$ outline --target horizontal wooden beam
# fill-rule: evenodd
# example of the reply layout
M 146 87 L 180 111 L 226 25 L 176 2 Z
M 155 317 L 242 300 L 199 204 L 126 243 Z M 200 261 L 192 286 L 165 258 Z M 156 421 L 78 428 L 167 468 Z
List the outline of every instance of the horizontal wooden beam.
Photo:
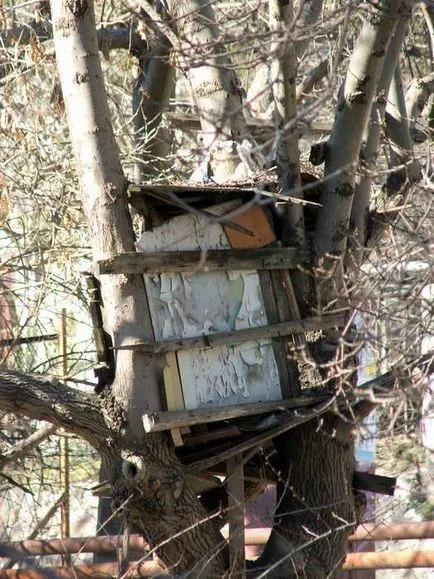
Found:
M 296 321 L 282 322 L 266 326 L 262 326 L 227 332 L 219 332 L 214 334 L 195 337 L 164 340 L 157 342 L 146 341 L 116 346 L 113 349 L 120 350 L 133 350 L 156 354 L 160 354 L 172 351 L 185 350 L 197 348 L 207 348 L 230 344 L 231 345 L 243 343 L 253 340 L 258 340 L 271 338 L 288 336 L 293 334 L 309 332 L 317 330 L 325 330 L 337 327 L 341 327 L 345 322 L 345 318 L 344 314 L 331 314 L 326 316 L 308 318 Z
M 395 491 L 397 481 L 396 477 L 388 477 L 383 475 L 379 475 L 371 473 L 355 471 L 353 474 L 353 487 L 359 490 L 391 496 L 393 496 Z
M 315 406 L 310 406 L 307 410 L 293 411 L 293 415 L 282 417 L 280 424 L 261 433 L 250 437 L 213 456 L 196 461 L 185 466 L 186 473 L 191 473 L 202 472 L 232 457 L 251 450 L 257 446 L 258 449 L 270 440 L 292 429 L 321 415 L 330 410 L 336 399 L 333 397 Z
M 58 339 L 58 334 L 49 334 L 45 335 L 33 336 L 2 339 L 0 341 L 0 346 L 2 347 L 11 346 L 15 346 L 46 341 L 52 341 Z
M 187 410 L 154 412 L 143 414 L 143 425 L 146 433 L 156 432 L 198 424 L 203 424 L 279 411 L 284 411 L 309 406 L 324 400 L 327 398 L 323 396 L 317 397 L 310 396 L 308 397 L 279 401 L 265 402 L 259 402 L 229 406 L 217 408 L 203 408 Z
M 254 138 L 258 140 L 262 140 L 266 138 L 275 138 L 275 125 L 273 121 L 249 117 L 245 120 L 249 130 Z M 198 115 L 176 111 L 177 112 L 164 112 L 166 118 L 174 127 L 178 127 L 184 130 L 201 130 L 200 121 Z M 331 130 L 331 125 L 328 123 L 312 122 L 310 123 L 298 123 L 298 131 L 300 136 L 305 136 L 328 134 Z
M 166 251 L 149 253 L 145 252 L 130 252 L 121 254 L 114 257 L 98 261 L 96 265 L 96 275 L 109 274 L 142 273 L 153 274 L 171 272 L 188 272 L 222 270 L 258 270 L 291 269 L 309 261 L 309 252 L 294 248 L 274 248 L 209 250 L 203 251 Z

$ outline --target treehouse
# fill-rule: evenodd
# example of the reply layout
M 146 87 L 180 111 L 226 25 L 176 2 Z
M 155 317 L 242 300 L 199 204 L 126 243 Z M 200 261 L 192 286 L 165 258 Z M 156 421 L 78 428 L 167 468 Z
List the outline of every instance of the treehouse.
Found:
M 137 240 L 137 251 L 97 262 L 97 275 L 143 273 L 155 340 L 122 347 L 135 348 L 157 357 L 162 366 L 165 410 L 145 413 L 142 423 L 146 432 L 170 431 L 180 459 L 185 464 L 195 490 L 206 500 L 206 493 L 222 486 L 220 475 L 226 475 L 231 527 L 236 542 L 233 553 L 242 551 L 243 506 L 244 492 L 276 481 L 271 439 L 333 408 L 348 409 L 348 400 L 319 388 L 322 377 L 306 364 L 302 371 L 308 375 L 307 388 L 300 388 L 300 352 L 326 330 L 343 328 L 346 322 L 345 311 L 301 319 L 292 287 L 291 272 L 300 268 L 312 270 L 309 251 L 281 245 L 270 207 L 280 201 L 287 203 L 287 197 L 281 199 L 273 181 L 250 186 L 130 185 L 129 202 L 146 223 Z M 354 488 L 393 494 L 394 479 L 355 472 Z M 303 201 L 308 209 L 307 224 L 318 203 L 308 198 Z M 262 447 L 267 465 L 256 453 Z

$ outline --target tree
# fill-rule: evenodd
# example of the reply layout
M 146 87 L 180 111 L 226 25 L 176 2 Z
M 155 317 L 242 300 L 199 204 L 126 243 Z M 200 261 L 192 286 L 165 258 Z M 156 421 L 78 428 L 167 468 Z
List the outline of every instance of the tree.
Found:
M 329 140 L 318 149 L 325 166 L 321 182 L 315 181 L 321 205 L 316 211 L 313 228 L 309 229 L 303 202 L 309 202 L 309 187 L 303 185 L 299 155 L 296 81 L 297 56 L 293 40 L 300 22 L 306 37 L 320 16 L 311 2 L 294 3 L 270 0 L 266 34 L 271 34 L 270 90 L 272 95 L 277 174 L 281 194 L 291 202 L 275 207 L 283 244 L 303 248 L 309 243 L 314 256 L 311 272 L 280 273 L 292 319 L 349 307 L 358 299 L 360 264 L 371 256 L 365 248 L 380 237 L 390 223 L 389 211 L 399 203 L 405 205 L 419 174 L 413 155 L 408 121 L 404 113 L 394 125 L 392 112 L 386 113 L 385 96 L 391 94 L 394 70 L 396 101 L 402 101 L 398 61 L 414 2 L 399 0 L 372 2 L 359 9 L 362 20 L 336 104 L 335 117 Z M 163 433 L 143 434 L 142 417 L 144 412 L 164 409 L 160 391 L 161 369 L 156 359 L 133 346 L 154 339 L 143 278 L 140 274 L 107 275 L 100 279 L 105 324 L 117 356 L 114 380 L 97 395 L 87 395 L 54 381 L 6 370 L 0 374 L 0 398 L 4 410 L 57 424 L 87 440 L 102 456 L 113 491 L 113 508 L 118 509 L 130 528 L 139 531 L 173 572 L 219 577 L 228 572 L 228 560 L 217 517 L 207 509 L 207 503 L 198 498 L 168 436 Z M 132 34 L 142 68 L 136 84 L 133 115 L 137 156 L 146 148 L 159 152 L 159 120 L 172 88 L 168 57 L 186 74 L 200 118 L 207 177 L 223 183 L 240 177 L 252 180 L 264 161 L 251 137 L 243 109 L 243 91 L 231 60 L 235 53 L 222 30 L 231 22 L 215 15 L 219 5 L 203 0 L 167 0 L 167 14 L 142 1 L 136 17 L 153 29 L 147 52 Z M 262 556 L 252 567 L 251 573 L 277 577 L 338 577 L 345 556 L 347 539 L 363 512 L 363 501 L 353 488 L 355 426 L 376 404 L 365 400 L 338 412 L 323 404 L 305 423 L 273 439 L 280 473 L 274 529 Z M 100 60 L 93 4 L 90 0 L 52 1 L 51 8 L 56 57 L 94 261 L 135 250 L 135 236 L 128 206 L 126 179 L 112 125 Z M 295 348 L 288 363 L 298 382 L 309 380 L 322 391 L 353 397 L 356 349 L 348 333 L 352 313 L 343 327 L 309 343 L 303 335 L 294 336 Z M 385 123 L 394 152 L 382 213 L 371 210 L 372 170 L 376 167 L 380 143 L 377 127 Z M 330 73 L 336 75 L 351 22 L 351 2 L 331 14 L 340 24 L 337 46 Z M 135 166 L 140 179 L 151 172 L 149 150 Z M 156 79 L 163 69 L 165 82 L 157 86 Z

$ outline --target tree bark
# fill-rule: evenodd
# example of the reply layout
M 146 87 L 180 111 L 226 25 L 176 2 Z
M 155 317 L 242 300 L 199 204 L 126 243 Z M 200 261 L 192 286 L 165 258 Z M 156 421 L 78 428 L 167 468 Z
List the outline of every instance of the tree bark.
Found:
M 354 192 L 355 174 L 364 131 L 370 112 L 374 93 L 381 71 L 385 54 L 398 18 L 398 9 L 403 2 L 396 0 L 389 3 L 381 2 L 368 12 L 351 59 L 327 149 L 325 172 L 327 179 L 323 194 L 323 209 L 318 220 L 315 239 L 317 252 L 320 257 L 328 253 L 339 255 L 346 249 L 346 238 Z
M 315 33 L 312 29 L 315 24 L 319 19 L 321 15 L 323 7 L 323 0 L 305 0 L 299 3 L 299 7 L 297 15 L 297 27 L 301 33 L 302 38 L 297 39 L 296 42 L 295 47 L 297 59 L 300 60 L 304 55 L 309 45 L 314 37 Z
M 135 164 L 134 177 L 135 182 L 141 182 L 147 177 L 158 176 L 166 167 L 170 149 L 169 132 L 166 128 L 161 126 L 162 114 L 168 102 L 174 86 L 174 70 L 170 63 L 170 55 L 171 45 L 169 39 L 159 30 L 152 39 L 148 53 L 139 59 L 139 73 L 134 84 L 132 108 L 133 108 L 134 130 L 137 160 Z
M 401 71 L 399 63 L 395 69 L 386 109 L 386 137 L 388 138 L 391 150 L 391 166 L 396 168 L 396 171 L 388 175 L 386 189 L 389 199 L 399 194 L 400 198 L 400 202 L 405 201 L 408 191 L 408 186 L 420 179 L 421 175 L 420 164 L 413 154 L 413 142 L 410 129 L 403 88 Z M 391 201 L 396 203 L 395 198 Z
M 303 193 L 301 188 L 300 159 L 298 144 L 296 95 L 296 86 L 297 66 L 294 47 L 290 34 L 294 18 L 292 2 L 283 2 L 279 0 L 269 0 L 269 14 L 270 30 L 273 36 L 273 41 L 271 47 L 273 58 L 271 65 L 271 77 L 275 111 L 277 172 L 280 186 L 283 194 L 302 199 Z M 292 204 L 286 207 L 284 219 L 284 239 L 287 244 L 305 247 L 305 234 L 303 212 L 302 205 Z
M 381 133 L 385 117 L 387 100 L 395 69 L 399 62 L 399 57 L 406 33 L 414 2 L 408 2 L 406 11 L 401 13 L 385 57 L 383 66 L 376 90 L 376 97 L 373 103 L 369 122 L 365 128 L 361 153 L 364 173 L 356 176 L 355 192 L 351 210 L 350 229 L 353 233 L 349 241 L 349 246 L 354 249 L 354 255 L 350 256 L 350 260 L 355 259 L 356 263 L 360 265 L 366 240 L 367 226 L 367 221 L 373 178 L 373 173 L 379 150 Z
M 127 349 L 117 351 L 115 380 L 105 398 L 107 414 L 122 441 L 125 460 L 121 477 L 116 469 L 109 478 L 114 482 L 114 507 L 123 507 L 123 514 L 129 525 L 134 525 L 157 550 L 165 564 L 178 573 L 196 566 L 207 569 L 208 574 L 223 574 L 224 560 L 221 548 L 223 541 L 203 507 L 185 480 L 183 470 L 164 434 L 144 436 L 141 417 L 145 410 L 160 409 L 159 372 L 155 358 L 144 353 Z M 73 2 L 53 0 L 52 9 L 56 55 L 66 107 L 68 120 L 81 186 L 82 199 L 88 222 L 94 260 L 135 250 L 135 241 L 126 198 L 127 183 L 120 164 L 118 148 L 113 135 L 98 51 L 92 0 Z M 124 346 L 153 338 L 143 278 L 137 274 L 108 275 L 101 283 L 106 328 L 111 334 L 114 346 Z
M 200 117 L 203 140 L 203 151 L 209 158 L 210 169 L 214 178 L 219 181 L 224 181 L 232 174 L 241 161 L 236 150 L 237 143 L 241 143 L 246 133 L 246 127 L 242 109 L 242 93 L 237 76 L 221 43 L 221 33 L 216 23 L 211 1 L 207 0 L 167 0 L 167 6 L 179 39 L 181 53 L 178 58 L 189 80 L 193 100 L 197 106 Z
M 356 430 L 356 422 L 369 414 L 375 405 L 368 401 L 360 403 L 346 423 L 341 417 L 328 414 L 318 423 L 315 419 L 298 428 L 289 436 L 283 435 L 273 441 L 279 455 L 281 471 L 277 488 L 277 506 L 273 531 L 261 557 L 255 564 L 255 569 L 267 569 L 263 576 L 274 578 L 300 578 L 318 579 L 339 577 L 341 566 L 346 556 L 348 539 L 360 518 L 365 506 L 364 495 L 355 493 L 352 487 L 352 481 L 355 464 L 354 449 Z
M 321 261 L 325 269 L 323 282 L 318 284 L 317 296 L 321 308 L 342 291 L 340 278 L 342 267 L 341 262 L 347 247 L 351 210 L 354 195 L 355 177 L 364 130 L 369 118 L 372 102 L 388 46 L 401 13 L 408 10 L 408 3 L 401 0 L 380 1 L 366 10 L 364 23 L 350 61 L 327 150 L 322 200 L 323 207 L 317 220 L 315 232 L 315 249 L 317 257 Z

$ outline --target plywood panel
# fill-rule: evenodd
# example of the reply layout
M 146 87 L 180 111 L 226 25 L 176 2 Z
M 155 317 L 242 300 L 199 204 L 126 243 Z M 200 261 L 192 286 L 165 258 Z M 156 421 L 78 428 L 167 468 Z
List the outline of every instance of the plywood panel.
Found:
M 255 204 L 250 206 L 231 218 L 231 221 L 240 225 L 252 232 L 252 236 L 247 234 L 227 227 L 225 229 L 230 245 L 235 248 L 258 248 L 268 245 L 277 240 L 268 218 L 264 210 L 261 206 Z
M 202 270 L 194 273 L 176 274 L 144 275 L 156 340 L 207 335 L 217 332 L 266 325 L 267 321 L 257 271 L 207 272 Z M 186 408 L 228 405 L 251 402 L 281 399 L 279 377 L 271 341 L 263 340 L 239 345 L 196 349 L 177 353 L 178 362 Z M 176 217 L 152 231 L 144 233 L 138 243 L 138 250 L 146 251 L 204 250 L 204 259 L 206 263 L 206 249 L 222 249 L 230 247 L 223 225 L 198 213 Z M 230 202 L 213 209 L 223 214 L 238 206 L 236 202 Z

